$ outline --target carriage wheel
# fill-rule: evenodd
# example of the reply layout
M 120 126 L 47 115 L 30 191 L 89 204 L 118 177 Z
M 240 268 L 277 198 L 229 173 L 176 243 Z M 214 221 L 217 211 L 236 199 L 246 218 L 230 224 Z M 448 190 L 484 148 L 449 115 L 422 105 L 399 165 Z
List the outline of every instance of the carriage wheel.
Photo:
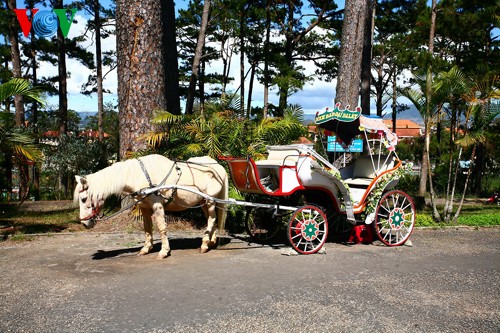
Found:
M 288 229 L 288 239 L 293 248 L 298 252 L 304 254 L 311 254 L 317 252 L 323 245 L 327 239 L 328 229 L 328 224 L 326 216 L 322 210 L 315 206 L 308 205 L 298 208 L 293 214 L 289 222 Z
M 269 241 L 275 237 L 282 228 L 287 218 L 280 215 L 276 217 L 274 209 L 257 208 L 247 208 L 245 219 L 245 229 L 254 242 L 259 243 L 264 243 Z
M 377 206 L 374 226 L 375 232 L 380 240 L 385 244 L 389 246 L 396 246 L 404 244 L 410 236 L 413 230 L 416 217 L 414 203 L 409 195 L 399 190 L 393 190 L 384 194 Z

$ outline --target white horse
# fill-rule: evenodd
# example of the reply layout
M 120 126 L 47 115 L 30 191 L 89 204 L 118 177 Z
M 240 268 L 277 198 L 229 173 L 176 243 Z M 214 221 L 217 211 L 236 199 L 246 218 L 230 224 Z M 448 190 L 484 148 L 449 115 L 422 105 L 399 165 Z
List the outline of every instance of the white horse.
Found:
M 228 200 L 228 178 L 225 169 L 213 159 L 207 156 L 192 158 L 184 162 L 177 162 L 160 155 L 149 155 L 136 159 L 132 159 L 116 163 L 102 170 L 84 177 L 76 176 L 77 183 L 74 194 L 74 200 L 79 202 L 80 212 L 80 220 L 85 227 L 92 228 L 95 224 L 105 199 L 111 194 L 128 194 L 133 195 L 139 190 L 161 185 L 180 185 L 203 193 L 213 198 Z M 138 254 L 143 255 L 147 254 L 153 249 L 152 222 L 154 221 L 161 237 L 162 246 L 157 258 L 162 259 L 170 255 L 170 248 L 167 236 L 165 217 L 165 211 L 181 211 L 194 206 L 200 205 L 208 221 L 207 228 L 203 237 L 200 252 L 204 253 L 216 246 L 217 234 L 214 224 L 216 218 L 220 229 L 224 228 L 226 213 L 224 205 L 220 203 L 216 203 L 190 191 L 178 189 L 167 189 L 160 192 L 143 197 L 134 197 L 142 213 L 145 235 L 145 242 Z

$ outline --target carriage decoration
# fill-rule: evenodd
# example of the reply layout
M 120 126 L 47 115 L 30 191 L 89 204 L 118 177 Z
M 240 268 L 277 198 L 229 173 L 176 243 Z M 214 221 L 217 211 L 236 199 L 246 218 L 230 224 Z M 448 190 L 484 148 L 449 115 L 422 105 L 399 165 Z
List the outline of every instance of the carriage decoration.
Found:
M 319 252 L 329 235 L 343 237 L 358 234 L 363 230 L 376 235 L 381 242 L 389 246 L 398 246 L 407 242 L 413 230 L 416 216 L 413 201 L 408 194 L 395 188 L 400 177 L 408 171 L 411 165 L 403 165 L 395 150 L 398 139 L 379 118 L 363 116 L 358 106 L 353 112 L 337 103 L 334 110 L 316 114 L 316 123 L 321 132 L 319 143 L 330 144 L 334 147 L 326 150 L 326 155 L 319 154 L 312 146 L 301 144 L 267 146 L 267 159 L 255 160 L 250 157 L 220 157 L 227 163 L 233 185 L 246 196 L 245 200 L 237 200 L 227 197 L 227 182 L 221 172 L 214 172 L 214 168 L 221 168 L 217 163 L 200 163 L 204 158 L 182 162 L 162 161 L 164 168 L 158 162 L 147 165 L 126 161 L 142 175 L 142 181 L 136 180 L 134 184 L 123 184 L 124 188 L 135 189 L 129 194 L 142 204 L 145 212 L 161 209 L 185 208 L 178 204 L 183 200 L 193 206 L 202 202 L 209 222 L 202 246 L 205 250 L 214 245 L 216 236 L 212 229 L 216 210 L 224 210 L 223 205 L 236 205 L 246 207 L 245 228 L 252 239 L 258 242 L 272 241 L 283 225 L 287 226 L 287 240 L 295 251 L 304 255 Z M 81 220 L 85 223 L 95 224 L 99 210 L 93 200 L 85 201 L 93 190 L 88 180 L 81 181 L 74 192 L 80 200 Z M 193 168 L 203 173 L 212 173 L 220 181 L 210 186 L 200 186 L 193 175 Z M 167 256 L 170 250 L 162 222 L 164 212 L 155 211 L 150 219 L 158 218 L 163 243 L 161 257 Z M 141 252 L 147 253 L 152 248 L 150 232 L 146 231 L 146 243 Z M 150 177 L 148 169 L 162 169 L 161 176 Z M 213 194 L 208 190 L 214 186 L 218 187 L 217 194 Z M 116 173 L 119 169 L 111 166 L 107 173 Z M 144 188 L 144 177 L 148 180 Z M 163 178 L 166 169 L 169 173 Z

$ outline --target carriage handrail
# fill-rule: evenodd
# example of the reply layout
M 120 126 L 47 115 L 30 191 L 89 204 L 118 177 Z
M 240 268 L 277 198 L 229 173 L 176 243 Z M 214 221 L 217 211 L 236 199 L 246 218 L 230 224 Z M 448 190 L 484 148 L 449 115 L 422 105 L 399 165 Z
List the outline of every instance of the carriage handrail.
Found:
M 166 190 L 184 190 L 201 196 L 207 200 L 222 204 L 233 204 L 247 207 L 270 208 L 284 210 L 293 211 L 297 210 L 297 207 L 287 206 L 285 205 L 271 204 L 253 203 L 234 199 L 230 198 L 227 200 L 217 198 L 206 194 L 200 191 L 187 186 L 179 185 L 162 185 L 157 187 L 145 188 L 140 190 L 136 192 L 135 196 L 148 196 L 153 194 L 157 194 L 159 191 Z

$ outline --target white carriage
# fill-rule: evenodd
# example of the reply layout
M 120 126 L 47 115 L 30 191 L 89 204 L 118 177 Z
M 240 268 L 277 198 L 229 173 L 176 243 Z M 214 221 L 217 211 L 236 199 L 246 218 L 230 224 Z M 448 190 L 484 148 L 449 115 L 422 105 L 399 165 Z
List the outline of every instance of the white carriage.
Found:
M 415 208 L 410 196 L 402 191 L 393 189 L 406 168 L 395 152 L 397 138 L 380 119 L 362 116 L 359 111 L 340 110 L 338 104 L 334 111 L 317 115 L 316 124 L 336 134 L 335 140 L 330 138 L 329 144 L 335 152 L 329 153 L 333 163 L 309 146 L 299 145 L 269 146 L 267 159 L 255 161 L 251 158 L 224 158 L 228 163 L 232 180 L 237 190 L 249 194 L 246 201 L 237 203 L 248 206 L 245 221 L 247 231 L 251 237 L 257 241 L 267 241 L 273 238 L 282 224 L 287 223 L 288 227 L 287 236 L 292 247 L 300 253 L 307 254 L 318 252 L 331 232 L 341 236 L 349 235 L 355 226 L 360 226 L 370 234 L 375 233 L 381 242 L 390 246 L 402 245 L 407 241 L 413 230 L 415 219 Z M 261 203 L 248 205 L 248 201 Z

